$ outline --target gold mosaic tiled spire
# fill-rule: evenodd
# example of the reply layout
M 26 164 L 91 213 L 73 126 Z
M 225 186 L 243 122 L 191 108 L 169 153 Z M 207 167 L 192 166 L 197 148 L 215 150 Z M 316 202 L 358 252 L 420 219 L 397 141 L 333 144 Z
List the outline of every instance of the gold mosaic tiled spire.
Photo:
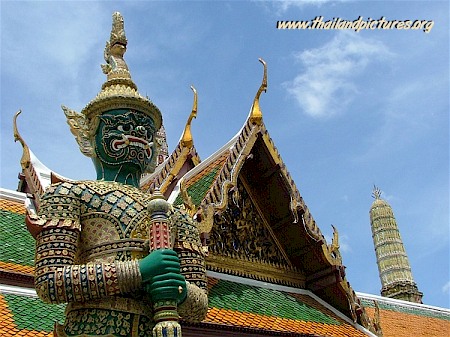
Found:
M 382 287 L 381 292 L 381 296 L 404 300 L 412 302 L 421 303 L 422 295 L 413 279 L 410 265 L 391 206 L 385 200 L 381 199 L 381 190 L 374 186 L 373 195 L 375 199 L 370 209 L 370 218 L 372 233 Z

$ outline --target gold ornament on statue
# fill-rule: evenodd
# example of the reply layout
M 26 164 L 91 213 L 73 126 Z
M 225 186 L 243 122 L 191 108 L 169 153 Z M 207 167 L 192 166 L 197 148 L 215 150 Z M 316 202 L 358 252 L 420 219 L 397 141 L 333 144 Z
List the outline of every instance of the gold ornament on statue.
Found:
M 164 198 L 160 191 L 156 190 L 151 198 L 147 208 L 150 216 L 149 239 L 150 252 L 159 249 L 172 249 L 173 245 L 171 226 L 168 215 L 170 204 Z M 153 337 L 181 337 L 181 327 L 178 321 L 179 316 L 177 310 L 177 299 L 165 299 L 153 302 L 155 327 L 153 329 Z M 184 291 L 180 285 L 178 289 L 180 294 Z

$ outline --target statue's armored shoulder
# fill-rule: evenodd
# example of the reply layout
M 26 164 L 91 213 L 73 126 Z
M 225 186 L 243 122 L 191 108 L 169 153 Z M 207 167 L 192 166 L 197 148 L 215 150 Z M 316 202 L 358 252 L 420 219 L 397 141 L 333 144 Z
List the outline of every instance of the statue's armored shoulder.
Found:
M 65 196 L 78 197 L 82 194 L 83 191 L 86 187 L 85 182 L 81 181 L 62 181 L 50 185 L 45 191 L 43 198 L 50 198 L 57 195 L 61 196 Z
M 80 215 L 81 197 L 86 187 L 82 182 L 61 182 L 51 185 L 47 188 L 41 199 L 40 209 L 35 223 L 43 228 L 63 228 L 80 230 Z

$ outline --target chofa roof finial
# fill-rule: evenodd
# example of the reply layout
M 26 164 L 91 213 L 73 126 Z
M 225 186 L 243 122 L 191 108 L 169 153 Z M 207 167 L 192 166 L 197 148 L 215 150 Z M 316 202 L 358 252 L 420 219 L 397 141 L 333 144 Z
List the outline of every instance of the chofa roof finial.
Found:
M 194 86 L 191 86 L 191 90 L 193 91 L 194 95 L 193 106 L 185 127 L 181 140 L 181 145 L 184 147 L 188 147 L 188 148 L 193 146 L 193 139 L 191 131 L 191 123 L 194 118 L 196 118 L 197 114 L 197 96 L 198 98 L 197 92 Z
M 267 65 L 265 61 L 261 58 L 259 58 L 259 61 L 263 64 L 264 70 L 263 79 L 261 84 L 256 94 L 252 107 L 250 115 L 250 120 L 252 124 L 255 124 L 260 125 L 262 121 L 262 113 L 260 109 L 259 103 L 259 99 L 262 92 L 266 92 L 267 90 Z
M 14 116 L 13 120 L 13 124 L 14 140 L 20 142 L 23 148 L 23 153 L 20 161 L 22 169 L 24 170 L 28 168 L 30 164 L 31 159 L 30 156 L 30 152 L 29 148 L 20 134 L 17 127 L 17 117 L 21 114 L 22 110 L 19 110 Z

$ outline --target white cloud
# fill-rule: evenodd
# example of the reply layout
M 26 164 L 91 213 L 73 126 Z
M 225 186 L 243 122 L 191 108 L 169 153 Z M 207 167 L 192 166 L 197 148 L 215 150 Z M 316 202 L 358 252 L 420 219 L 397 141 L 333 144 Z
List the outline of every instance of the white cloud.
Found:
M 2 36 L 2 72 L 14 78 L 37 96 L 49 91 L 57 92 L 60 88 L 62 80 L 80 80 L 80 86 L 85 85 L 86 79 L 83 74 L 87 59 L 94 57 L 101 62 L 103 62 L 101 49 L 109 36 L 110 24 L 110 13 L 105 14 L 100 5 L 94 3 L 89 6 L 84 7 L 69 3 L 51 6 L 36 2 L 28 4 L 11 4 L 11 10 L 21 11 L 20 17 L 12 16 L 8 17 L 8 22 L 5 26 L 6 30 Z M 35 26 L 38 21 L 40 26 Z M 4 8 L 7 12 L 9 7 Z M 104 38 L 100 40 L 99 36 Z M 22 10 L 18 9 L 23 6 Z
M 283 13 L 292 8 L 303 8 L 307 6 L 313 6 L 320 7 L 325 4 L 327 3 L 334 2 L 344 2 L 347 0 L 301 0 L 289 1 L 279 0 L 281 1 L 277 1 L 273 2 L 274 6 L 278 9 L 278 13 Z
M 442 292 L 445 294 L 449 295 L 450 293 L 450 281 L 448 281 L 442 288 Z
M 293 80 L 284 83 L 286 89 L 296 100 L 305 113 L 313 117 L 322 118 L 330 117 L 343 110 L 354 98 L 359 93 L 355 81 L 357 77 L 364 73 L 371 62 L 392 55 L 384 44 L 374 39 L 365 39 L 353 32 L 341 31 L 331 41 L 318 48 L 306 50 L 293 55 L 304 66 L 305 71 L 296 76 Z

